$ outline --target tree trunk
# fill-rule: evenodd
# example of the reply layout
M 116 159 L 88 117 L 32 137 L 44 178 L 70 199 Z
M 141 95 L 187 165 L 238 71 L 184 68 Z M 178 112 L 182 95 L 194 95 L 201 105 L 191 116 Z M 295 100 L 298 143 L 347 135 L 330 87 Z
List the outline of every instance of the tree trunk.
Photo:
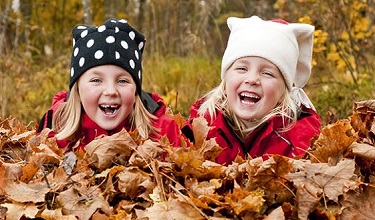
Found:
M 5 54 L 5 47 L 4 49 L 5 43 L 5 38 L 7 23 L 8 18 L 11 7 L 12 1 L 9 0 L 7 3 L 7 5 L 4 12 L 3 12 L 1 24 L 0 29 L 0 54 Z
M 92 23 L 92 13 L 91 4 L 90 0 L 82 0 L 82 4 L 84 13 L 84 23 L 88 25 L 91 25 Z

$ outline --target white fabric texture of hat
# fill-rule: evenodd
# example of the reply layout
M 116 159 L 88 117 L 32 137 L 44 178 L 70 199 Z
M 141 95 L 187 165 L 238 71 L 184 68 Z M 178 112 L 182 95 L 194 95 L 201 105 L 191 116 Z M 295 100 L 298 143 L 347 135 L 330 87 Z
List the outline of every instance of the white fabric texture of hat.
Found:
M 313 105 L 302 88 L 306 85 L 311 73 L 311 69 L 313 41 L 314 26 L 308 24 L 298 23 L 282 23 L 274 21 L 266 21 L 256 16 L 248 18 L 243 18 L 231 17 L 227 19 L 227 24 L 231 32 L 230 33 L 226 49 L 222 58 L 221 77 L 223 79 L 227 70 L 236 60 L 243 57 L 254 56 L 264 58 L 276 65 L 282 73 L 289 91 L 291 92 L 291 96 L 297 105 L 304 104 L 307 108 L 311 108 L 315 109 Z

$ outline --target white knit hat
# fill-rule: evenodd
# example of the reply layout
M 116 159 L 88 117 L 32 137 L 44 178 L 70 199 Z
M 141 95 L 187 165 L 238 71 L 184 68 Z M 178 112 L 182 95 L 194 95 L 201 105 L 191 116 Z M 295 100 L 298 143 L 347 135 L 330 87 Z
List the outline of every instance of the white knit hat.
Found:
M 308 24 L 294 23 L 290 23 L 275 21 L 265 21 L 256 16 L 248 18 L 241 18 L 231 17 L 226 21 L 231 32 L 228 40 L 227 47 L 222 58 L 221 77 L 223 79 L 226 72 L 233 63 L 238 59 L 244 57 L 253 56 L 265 58 L 277 66 L 283 75 L 284 79 L 293 99 L 298 105 L 303 104 L 307 107 L 315 109 L 313 105 L 302 88 L 306 85 L 311 73 L 311 69 L 313 42 L 313 38 L 314 26 Z

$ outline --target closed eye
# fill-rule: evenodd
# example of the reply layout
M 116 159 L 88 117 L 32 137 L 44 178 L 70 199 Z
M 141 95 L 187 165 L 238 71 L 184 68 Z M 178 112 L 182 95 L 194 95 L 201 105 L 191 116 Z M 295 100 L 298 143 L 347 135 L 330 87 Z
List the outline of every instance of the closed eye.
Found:
M 264 71 L 262 74 L 269 76 L 274 77 L 274 74 L 273 73 L 268 71 Z
M 247 68 L 245 67 L 236 67 L 235 70 L 243 72 L 243 71 L 247 71 Z

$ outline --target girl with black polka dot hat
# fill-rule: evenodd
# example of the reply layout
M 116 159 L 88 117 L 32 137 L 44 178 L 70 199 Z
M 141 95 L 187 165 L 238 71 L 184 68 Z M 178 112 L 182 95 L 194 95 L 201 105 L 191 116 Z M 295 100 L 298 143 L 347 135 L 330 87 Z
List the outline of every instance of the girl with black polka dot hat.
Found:
M 187 124 L 182 129 L 182 133 L 191 140 L 195 141 L 192 132 L 192 121 L 198 117 L 204 117 L 212 128 L 207 135 L 207 139 L 214 138 L 223 149 L 215 161 L 221 164 L 229 164 L 238 158 L 249 158 L 262 157 L 267 158 L 271 155 L 282 155 L 290 157 L 302 157 L 310 146 L 310 140 L 320 133 L 321 120 L 310 100 L 303 89 L 311 74 L 311 69 L 314 26 L 300 23 L 289 23 L 281 19 L 271 20 L 264 20 L 256 16 L 246 18 L 231 17 L 226 20 L 230 31 L 227 46 L 222 59 L 221 72 L 221 83 L 193 104 Z
M 71 61 L 69 91 L 63 91 L 56 94 L 52 102 L 52 106 L 40 121 L 38 133 L 47 127 L 52 129 L 50 136 L 55 136 L 59 147 L 64 148 L 71 148 L 79 141 L 78 149 L 83 149 L 91 141 L 101 135 L 111 135 L 125 129 L 129 131 L 137 129 L 140 138 L 157 140 L 166 135 L 174 146 L 179 145 L 179 129 L 176 122 L 166 115 L 167 107 L 161 97 L 154 93 L 148 93 L 142 90 L 142 55 L 145 43 L 145 37 L 139 32 L 129 25 L 128 21 L 121 19 L 110 19 L 100 26 L 77 25 L 73 30 L 73 46 Z

